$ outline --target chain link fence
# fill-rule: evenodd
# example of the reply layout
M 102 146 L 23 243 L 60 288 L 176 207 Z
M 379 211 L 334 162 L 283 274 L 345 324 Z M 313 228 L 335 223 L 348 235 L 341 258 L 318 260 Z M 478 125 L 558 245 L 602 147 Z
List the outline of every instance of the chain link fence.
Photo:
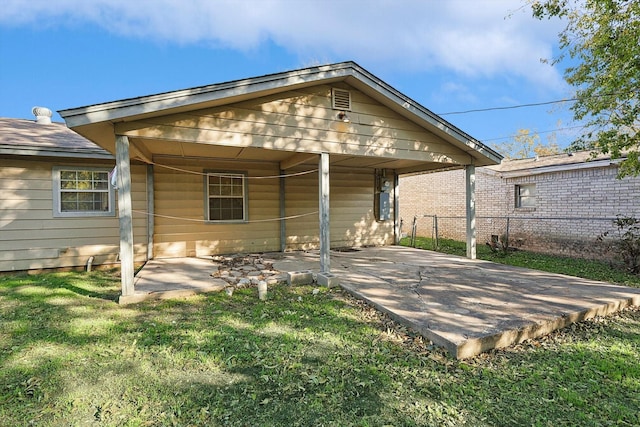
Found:
M 505 242 L 511 248 L 558 255 L 586 258 L 599 258 L 612 255 L 607 253 L 606 245 L 597 238 L 606 231 L 613 229 L 614 218 L 569 217 L 477 216 L 476 221 L 476 241 L 479 246 L 495 241 Z M 415 246 L 416 237 L 432 238 L 435 250 L 441 239 L 449 239 L 466 242 L 466 218 L 462 216 L 441 216 L 428 214 L 414 217 L 407 234 L 411 239 L 411 246 Z

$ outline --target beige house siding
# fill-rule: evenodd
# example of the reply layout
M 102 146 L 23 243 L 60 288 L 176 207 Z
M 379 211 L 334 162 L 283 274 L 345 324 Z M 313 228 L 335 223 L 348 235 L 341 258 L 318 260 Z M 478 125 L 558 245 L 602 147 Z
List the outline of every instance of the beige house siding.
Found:
M 272 221 L 279 217 L 279 178 L 257 179 L 255 177 L 279 176 L 278 165 L 255 163 L 229 162 L 215 162 L 195 159 L 191 160 L 183 160 L 162 158 L 157 164 L 168 165 L 188 172 L 160 167 L 154 166 L 155 213 L 154 256 L 160 258 L 167 257 L 204 256 L 221 253 L 273 251 L 279 250 L 279 221 Z M 208 170 L 226 172 L 248 172 L 248 223 L 205 223 L 205 200 L 204 175 Z
M 360 92 L 343 84 L 333 86 L 325 85 L 279 94 L 274 97 L 263 97 L 222 107 L 211 108 L 130 122 L 116 125 L 116 133 L 126 135 L 153 152 L 174 155 L 198 156 L 211 145 L 221 146 L 218 157 L 242 155 L 242 149 L 266 148 L 272 150 L 336 154 L 354 156 L 375 156 L 415 161 L 430 161 L 454 164 L 464 164 L 469 161 L 469 155 Z M 347 112 L 351 122 L 345 123 L 336 118 L 338 111 L 331 108 L 331 88 L 337 86 L 350 90 L 352 101 L 352 110 Z
M 345 247 L 378 246 L 392 244 L 394 240 L 393 220 L 376 221 L 374 209 L 374 171 L 369 169 L 354 169 L 332 168 L 330 175 L 330 217 L 331 227 L 330 232 L 331 248 Z M 317 173 L 295 177 L 286 178 L 286 216 L 302 215 L 311 212 L 317 212 L 319 206 Z M 287 220 L 287 248 L 293 250 L 319 248 L 319 229 L 318 214 Z M 393 207 L 393 196 L 390 201 Z M 390 216 L 393 218 L 393 208 Z
M 390 194 L 390 220 L 384 221 L 378 221 L 375 216 L 374 206 L 375 190 L 375 176 L 372 170 L 353 171 L 337 170 L 332 173 L 331 202 L 331 241 L 333 247 L 370 246 L 380 246 L 394 244 L 394 226 L 393 193 Z M 393 178 L 389 179 L 393 182 Z
M 288 177 L 285 181 L 285 190 L 286 196 L 285 205 L 286 217 L 296 217 L 286 221 L 286 248 L 293 250 L 305 250 L 319 247 L 319 216 L 318 211 L 319 207 L 318 184 L 318 172 Z M 311 168 L 298 167 L 290 169 L 287 173 L 298 173 Z M 334 195 L 331 186 L 336 181 L 331 173 L 330 187 L 331 195 Z M 333 197 L 330 198 L 330 206 L 332 206 Z M 331 217 L 332 226 L 334 218 Z M 317 170 L 317 165 L 313 168 Z
M 249 162 L 218 162 L 193 159 L 188 160 L 163 158 L 158 159 L 154 167 L 155 215 L 154 256 L 158 258 L 168 257 L 201 256 L 238 252 L 280 251 L 280 171 L 277 164 Z M 331 247 L 375 245 L 389 244 L 393 242 L 393 221 L 378 222 L 374 218 L 374 171 L 365 169 L 359 170 L 341 170 L 337 168 L 331 171 L 330 195 L 331 201 Z M 291 174 L 312 170 L 312 173 L 285 177 L 285 217 L 293 217 L 286 220 L 286 250 L 299 250 L 317 248 L 319 244 L 318 195 L 318 176 L 315 164 L 308 167 L 297 167 L 285 172 Z M 248 223 L 205 223 L 205 204 L 204 173 L 208 171 L 248 172 Z
M 397 149 L 399 143 L 406 152 L 409 146 L 423 150 L 426 156 L 436 155 L 446 161 L 458 156 L 467 161 L 468 156 L 360 92 L 351 88 L 352 110 L 348 112 L 351 123 L 336 121 L 337 110 L 331 109 L 331 86 L 321 86 L 280 94 L 276 97 L 264 97 L 227 106 L 126 124 L 133 145 L 144 151 L 159 153 L 154 156 L 155 227 L 154 240 L 154 257 L 204 256 L 223 253 L 277 251 L 281 248 L 280 225 L 280 182 L 278 178 L 260 179 L 265 176 L 276 177 L 280 174 L 281 161 L 304 151 L 331 151 L 330 194 L 331 247 L 382 245 L 394 243 L 393 220 L 377 221 L 374 215 L 375 168 L 341 167 L 345 154 L 369 155 L 380 150 L 386 154 Z M 319 248 L 318 156 L 313 155 L 302 164 L 285 170 L 290 175 L 314 169 L 313 173 L 290 176 L 285 179 L 285 217 L 291 217 L 285 224 L 285 250 L 298 250 Z M 205 223 L 205 192 L 203 174 L 207 171 L 248 172 L 248 223 Z M 348 157 L 351 166 L 359 158 Z
M 116 263 L 119 250 L 119 231 L 117 214 L 113 217 L 89 217 L 53 218 L 52 170 L 54 166 L 96 166 L 113 167 L 113 161 L 109 162 L 84 159 L 39 158 L 13 157 L 0 157 L 0 187 L 2 191 L 0 198 L 0 271 L 15 271 L 85 266 L 90 256 L 94 256 L 94 264 Z M 145 167 L 136 164 L 132 167 L 133 179 L 133 209 L 146 212 Z M 144 261 L 146 253 L 147 229 L 146 214 L 134 214 L 134 222 L 136 261 Z
M 509 217 L 509 231 L 511 243 L 525 249 L 572 255 L 597 256 L 601 252 L 596 243 L 597 236 L 611 227 L 610 219 L 619 214 L 640 217 L 640 178 L 617 179 L 617 166 L 607 164 L 600 167 L 590 167 L 551 171 L 544 173 L 532 173 L 502 178 L 499 173 L 489 168 L 476 168 L 476 203 L 478 244 L 485 244 L 492 234 L 501 235 L 507 230 L 505 217 Z M 403 232 L 410 233 L 413 217 L 418 215 L 417 234 L 423 236 L 432 236 L 433 219 L 423 215 L 438 215 L 438 236 L 464 241 L 465 230 L 464 215 L 464 170 L 455 170 L 438 173 L 402 177 L 400 181 L 400 214 L 404 221 Z M 515 208 L 515 185 L 535 184 L 537 195 L 536 208 Z

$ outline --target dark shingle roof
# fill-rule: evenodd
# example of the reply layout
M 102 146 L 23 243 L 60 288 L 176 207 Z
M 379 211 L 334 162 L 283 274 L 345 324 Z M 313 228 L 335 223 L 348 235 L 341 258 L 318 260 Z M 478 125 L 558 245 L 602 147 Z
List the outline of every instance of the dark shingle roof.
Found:
M 5 118 L 0 118 L 0 154 L 71 157 L 113 159 L 112 155 L 87 139 L 74 132 L 61 123 L 39 124 L 32 120 Z

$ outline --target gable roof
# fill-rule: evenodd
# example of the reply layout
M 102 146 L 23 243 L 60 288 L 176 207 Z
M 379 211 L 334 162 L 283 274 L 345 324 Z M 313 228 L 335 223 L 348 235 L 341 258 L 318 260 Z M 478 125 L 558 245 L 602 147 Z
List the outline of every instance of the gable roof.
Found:
M 39 124 L 32 120 L 5 118 L 0 118 L 0 154 L 11 155 L 21 155 L 67 157 L 86 158 L 113 159 L 113 155 L 82 136 L 71 130 L 62 123 Z
M 415 123 L 429 130 L 451 144 L 468 153 L 476 165 L 490 165 L 499 163 L 502 158 L 500 154 L 482 143 L 384 82 L 352 61 L 313 67 L 187 89 L 58 111 L 69 127 L 95 140 L 98 134 L 95 128 L 92 133 L 87 127 L 97 124 L 109 124 L 130 121 L 199 109 L 219 106 L 315 85 L 343 82 L 361 91 L 383 105 Z

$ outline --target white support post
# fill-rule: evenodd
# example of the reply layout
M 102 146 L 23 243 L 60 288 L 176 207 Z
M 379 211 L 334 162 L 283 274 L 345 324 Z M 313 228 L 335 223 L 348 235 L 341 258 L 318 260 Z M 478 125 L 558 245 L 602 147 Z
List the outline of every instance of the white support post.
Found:
M 329 153 L 321 153 L 319 163 L 319 213 L 320 257 L 320 273 L 330 273 L 330 228 L 329 205 L 329 184 L 330 180 L 329 169 Z
M 285 172 L 283 169 L 280 169 L 279 188 L 280 191 L 279 196 L 280 218 L 280 251 L 285 253 L 286 247 L 286 220 L 284 219 L 286 215 L 286 185 L 284 176 Z
M 134 269 L 133 246 L 132 208 L 131 195 L 131 179 L 129 145 L 129 141 L 127 136 L 116 135 L 116 154 L 118 197 L 119 222 L 120 236 L 120 251 L 121 273 L 122 296 L 129 296 L 134 294 Z
M 466 209 L 466 256 L 470 259 L 476 259 L 476 217 L 475 194 L 475 165 L 465 165 L 466 201 L 465 200 Z
M 399 184 L 399 176 L 394 170 L 394 188 L 393 192 L 394 204 L 394 244 L 399 246 L 401 238 L 401 232 L 400 225 L 401 221 L 400 214 Z
M 154 255 L 153 245 L 154 247 L 154 221 L 155 217 L 154 204 L 154 168 L 153 164 L 148 164 L 146 168 L 147 188 L 147 261 L 153 259 Z

